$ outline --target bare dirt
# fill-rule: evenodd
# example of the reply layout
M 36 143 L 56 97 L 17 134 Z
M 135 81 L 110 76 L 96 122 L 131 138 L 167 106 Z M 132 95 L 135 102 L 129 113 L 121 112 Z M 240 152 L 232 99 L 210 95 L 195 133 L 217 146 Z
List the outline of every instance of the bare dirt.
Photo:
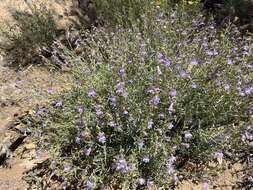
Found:
M 8 66 L 3 52 L 0 52 L 0 154 L 7 150 L 8 158 L 7 162 L 5 166 L 0 166 L 0 190 L 24 190 L 29 188 L 23 179 L 22 179 L 27 171 L 34 167 L 38 163 L 43 162 L 47 157 L 47 155 L 42 155 L 39 159 L 36 157 L 35 146 L 32 142 L 31 138 L 25 136 L 19 126 L 14 125 L 16 119 L 24 114 L 28 112 L 33 112 L 32 110 L 38 105 L 45 105 L 52 101 L 53 97 L 65 90 L 70 89 L 71 79 L 68 74 L 65 74 L 57 72 L 50 72 L 47 68 L 35 66 L 30 66 L 18 71 L 16 71 L 12 68 Z M 13 24 L 13 20 L 11 14 L 12 10 L 27 10 L 27 4 L 22 0 L 2 0 L 0 3 L 0 13 L 1 23 L 4 22 L 9 24 Z M 58 18 L 64 11 L 66 5 L 61 6 L 51 1 L 44 1 L 50 8 L 55 10 L 58 14 L 54 15 Z M 8 152 L 11 145 L 16 144 L 15 151 Z M 40 3 L 43 1 L 36 1 L 36 3 Z M 0 37 L 0 40 L 6 40 Z M 62 22 L 60 27 L 63 27 Z
M 0 154 L 4 146 L 8 146 L 16 142 L 19 138 L 23 138 L 24 135 L 17 126 L 13 124 L 17 118 L 27 112 L 32 112 L 37 105 L 45 105 L 51 102 L 55 96 L 63 91 L 71 88 L 71 79 L 68 74 L 65 74 L 57 72 L 50 72 L 46 68 L 35 66 L 30 66 L 19 71 L 16 71 L 7 66 L 3 52 L 0 52 Z M 35 147 L 30 137 L 25 137 L 17 147 L 14 152 L 11 152 L 6 167 L 0 167 L 0 190 L 25 190 L 29 188 L 23 179 L 22 179 L 27 171 L 34 167 L 38 163 L 40 163 L 47 159 L 47 155 L 42 155 L 39 160 L 36 156 Z M 189 181 L 186 181 L 179 185 L 178 190 L 200 190 L 209 189 L 232 190 L 234 185 L 241 178 L 235 174 L 238 173 L 240 166 L 223 172 L 211 182 L 209 186 L 205 187 L 203 183 L 195 184 Z M 4 21 L 9 23 L 13 22 L 10 11 L 19 9 L 23 10 L 27 9 L 27 6 L 23 0 L 0 0 L 0 18 Z M 69 6 L 69 4 L 62 4 L 60 5 L 49 0 L 41 0 L 36 3 L 45 2 L 49 8 L 54 10 L 57 14 L 54 16 L 59 19 L 59 27 L 64 27 L 69 23 L 68 20 L 61 19 Z

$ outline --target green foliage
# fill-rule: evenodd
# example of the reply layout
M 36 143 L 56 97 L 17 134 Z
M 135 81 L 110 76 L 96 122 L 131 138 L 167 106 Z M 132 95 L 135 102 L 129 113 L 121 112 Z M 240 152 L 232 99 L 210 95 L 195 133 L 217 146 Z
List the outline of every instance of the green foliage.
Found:
M 7 39 L 7 44 L 3 44 L 10 60 L 14 66 L 24 66 L 33 62 L 39 61 L 39 48 L 43 46 L 47 46 L 51 45 L 55 37 L 56 29 L 56 25 L 51 11 L 50 11 L 42 4 L 38 5 L 32 4 L 28 4 L 29 9 L 25 11 L 16 11 L 12 14 L 15 21 L 15 25 L 11 25 L 5 22 L 5 27 L 2 28 L 1 32 L 3 36 Z
M 144 17 L 147 16 L 147 12 L 150 12 L 154 6 L 158 6 L 165 11 L 169 7 L 176 6 L 174 5 L 180 1 L 170 0 L 105 0 L 107 1 L 101 0 L 94 0 L 97 12 L 100 17 L 100 19 L 114 25 L 120 24 L 126 27 L 132 26 L 132 24 L 137 22 L 138 21 L 140 23 L 144 21 Z
M 57 177 L 62 180 L 62 187 L 73 189 L 89 188 L 138 189 L 159 187 L 165 189 L 172 187 L 185 177 L 193 176 L 197 174 L 204 179 L 203 169 L 209 161 L 215 160 L 222 161 L 225 149 L 231 151 L 231 144 L 238 142 L 243 129 L 237 124 L 249 123 L 253 91 L 252 80 L 252 48 L 249 39 L 239 39 L 235 38 L 238 32 L 234 26 L 218 33 L 212 23 L 204 25 L 204 19 L 196 8 L 188 10 L 179 6 L 165 10 L 154 5 L 143 15 L 141 29 L 138 22 L 131 24 L 131 28 L 124 28 L 116 27 L 112 33 L 101 28 L 85 34 L 85 39 L 80 44 L 84 50 L 81 55 L 73 55 L 69 61 L 76 65 L 73 73 L 76 78 L 77 84 L 76 88 L 62 99 L 54 103 L 49 110 L 41 109 L 37 111 L 37 120 L 39 128 L 37 128 L 38 140 L 50 153 L 51 165 L 49 175 Z M 191 162 L 202 169 L 189 172 Z

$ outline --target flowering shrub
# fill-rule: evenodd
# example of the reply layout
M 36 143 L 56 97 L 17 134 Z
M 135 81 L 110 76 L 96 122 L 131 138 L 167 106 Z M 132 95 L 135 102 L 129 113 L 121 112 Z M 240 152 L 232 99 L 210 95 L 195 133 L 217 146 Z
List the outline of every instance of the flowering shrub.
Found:
M 233 145 L 238 143 L 245 124 L 250 125 L 250 117 L 252 113 L 252 95 L 253 91 L 252 80 L 252 61 L 251 38 L 241 38 L 237 30 L 232 26 L 226 30 L 218 32 L 212 24 L 205 25 L 203 17 L 196 12 L 182 11 L 180 7 L 176 9 L 169 9 L 165 12 L 154 6 L 143 18 L 143 25 L 142 29 L 134 25 L 130 28 L 116 28 L 113 33 L 101 28 L 86 34 L 86 38 L 80 44 L 84 50 L 78 58 L 74 53 L 71 60 L 75 66 L 73 72 L 77 82 L 76 88 L 62 99 L 54 103 L 49 111 L 37 110 L 37 117 L 41 126 L 36 132 L 40 137 L 39 142 L 49 150 L 51 156 L 50 175 L 59 177 L 62 181 L 62 188 L 79 189 L 85 188 L 90 189 L 102 188 L 123 189 L 135 189 L 154 188 L 167 189 L 177 184 L 180 179 L 194 175 L 194 171 L 198 171 L 199 176 L 205 177 L 203 172 L 209 161 L 216 161 L 221 165 L 226 156 L 226 151 L 233 151 Z

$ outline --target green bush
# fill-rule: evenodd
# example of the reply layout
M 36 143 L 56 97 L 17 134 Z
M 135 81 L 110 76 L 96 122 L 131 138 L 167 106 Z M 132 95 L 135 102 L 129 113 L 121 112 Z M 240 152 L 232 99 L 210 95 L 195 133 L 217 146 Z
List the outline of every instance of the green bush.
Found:
M 174 0 L 120 0 L 94 0 L 96 10 L 100 19 L 108 23 L 115 25 L 119 24 L 124 26 L 127 27 L 132 26 L 132 24 L 137 22 L 141 23 L 148 12 L 152 10 L 152 7 L 156 6 L 160 6 L 161 9 L 166 9 L 175 5 L 176 3 L 180 1 Z
M 6 26 L 1 28 L 1 33 L 8 43 L 2 45 L 5 49 L 8 55 L 9 60 L 13 66 L 25 66 L 31 63 L 40 61 L 40 48 L 43 46 L 47 47 L 51 45 L 55 37 L 56 33 L 56 24 L 53 17 L 52 12 L 47 9 L 43 4 L 38 5 L 32 4 L 28 4 L 29 9 L 25 11 L 17 11 L 13 12 L 13 17 L 16 23 L 13 25 L 7 23 L 3 24 Z
M 56 177 L 62 181 L 62 188 L 77 189 L 109 188 L 114 189 L 143 189 L 147 187 L 166 189 L 175 185 L 184 178 L 196 176 L 204 180 L 206 176 L 204 171 L 210 161 L 217 160 L 220 164 L 225 157 L 225 151 L 232 151 L 242 132 L 244 123 L 250 123 L 250 119 L 253 89 L 252 82 L 252 59 L 250 39 L 236 39 L 238 32 L 234 26 L 218 33 L 212 23 L 204 25 L 204 18 L 200 15 L 198 9 L 186 10 L 179 6 L 165 11 L 153 5 L 143 18 L 143 24 L 141 28 L 133 24 L 131 28 L 115 28 L 114 32 L 109 32 L 101 28 L 87 33 L 85 38 L 80 44 L 84 49 L 80 58 L 73 54 L 71 61 L 76 65 L 73 73 L 76 78 L 77 84 L 75 89 L 54 103 L 50 110 L 38 109 L 36 118 L 38 126 L 36 133 L 39 137 L 37 142 L 49 151 L 51 163 L 48 171 L 50 176 Z M 194 168 L 190 167 L 193 162 Z

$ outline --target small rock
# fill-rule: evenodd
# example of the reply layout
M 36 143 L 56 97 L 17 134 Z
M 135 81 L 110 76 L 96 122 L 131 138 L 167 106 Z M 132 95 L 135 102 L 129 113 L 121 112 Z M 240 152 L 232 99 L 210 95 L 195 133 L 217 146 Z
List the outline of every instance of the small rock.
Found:
M 24 147 L 25 149 L 26 150 L 31 150 L 36 148 L 35 144 L 31 143 L 27 144 L 26 143 Z
M 11 152 L 9 148 L 10 146 L 10 144 L 5 142 L 6 143 L 1 143 L 0 146 L 0 165 L 3 165 L 8 158 L 11 157 Z

